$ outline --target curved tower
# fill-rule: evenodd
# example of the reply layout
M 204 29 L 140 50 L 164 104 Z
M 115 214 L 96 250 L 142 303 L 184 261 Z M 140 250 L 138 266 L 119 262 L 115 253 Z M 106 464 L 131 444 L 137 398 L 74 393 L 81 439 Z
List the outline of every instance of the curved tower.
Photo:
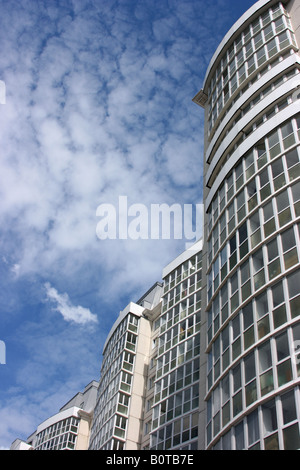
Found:
M 300 343 L 300 189 L 300 59 L 299 55 L 300 33 L 300 6 L 297 0 L 286 1 L 260 0 L 251 7 L 230 30 L 217 49 L 208 68 L 203 88 L 192 100 L 205 109 L 204 201 L 206 214 L 204 232 L 203 267 L 206 271 L 206 286 L 203 291 L 202 304 L 207 305 L 201 328 L 203 353 L 207 353 L 207 364 L 202 366 L 200 377 L 206 377 L 206 387 L 202 392 L 206 405 L 200 413 L 200 427 L 205 425 L 205 441 L 200 439 L 199 448 L 214 449 L 300 449 L 299 425 L 300 421 L 300 358 L 297 354 L 297 348 Z

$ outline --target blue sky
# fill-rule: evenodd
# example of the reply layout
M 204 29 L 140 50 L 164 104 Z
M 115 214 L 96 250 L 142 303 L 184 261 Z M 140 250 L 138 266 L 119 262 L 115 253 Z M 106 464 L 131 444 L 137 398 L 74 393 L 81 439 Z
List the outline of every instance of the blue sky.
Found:
M 0 339 L 6 344 L 6 364 L 0 364 L 0 449 L 8 448 L 16 437 L 25 438 L 45 419 L 58 411 L 61 406 L 93 379 L 99 380 L 102 347 L 107 334 L 118 314 L 131 300 L 135 301 L 155 282 L 161 280 L 162 269 L 185 248 L 185 240 L 99 240 L 96 235 L 96 209 L 102 203 L 117 204 L 119 196 L 126 195 L 130 204 L 194 204 L 202 202 L 202 159 L 203 113 L 191 100 L 201 87 L 207 66 L 220 41 L 235 21 L 255 2 L 251 0 L 160 0 L 0 0 L 0 79 L 6 83 L 6 104 L 0 104 L 0 270 L 1 280 L 0 301 Z

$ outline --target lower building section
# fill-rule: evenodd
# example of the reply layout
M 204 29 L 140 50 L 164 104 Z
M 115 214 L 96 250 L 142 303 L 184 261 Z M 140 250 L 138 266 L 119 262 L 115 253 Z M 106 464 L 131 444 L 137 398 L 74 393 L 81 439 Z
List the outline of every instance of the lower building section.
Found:
M 162 298 L 163 305 L 159 325 L 157 359 L 156 373 L 154 383 L 154 395 L 152 421 L 152 430 L 150 436 L 150 450 L 167 450 L 171 449 L 194 450 L 198 449 L 198 432 L 199 400 L 200 336 L 202 273 L 202 241 L 199 241 L 168 265 L 163 271 L 164 291 Z
M 152 335 L 152 327 L 160 312 L 161 284 L 157 283 L 145 295 L 138 303 L 130 303 L 120 314 L 112 328 L 103 349 L 103 359 L 97 401 L 94 413 L 94 417 L 89 448 L 93 450 L 140 450 L 143 433 L 145 404 L 147 392 L 148 370 L 151 366 L 150 357 L 153 346 Z
M 89 448 L 93 450 L 145 450 L 198 449 L 199 371 L 201 300 L 202 276 L 202 240 L 184 252 L 163 270 L 163 284 L 156 283 L 138 303 L 130 303 L 120 314 L 112 329 L 104 346 L 103 360 Z
M 10 450 L 88 450 L 93 413 L 96 401 L 98 382 L 92 380 L 85 388 L 83 392 L 79 392 L 54 415 L 47 419 L 38 426 L 35 432 L 30 435 L 26 441 L 16 439 L 11 446 Z
M 293 384 L 274 396 L 262 401 L 260 405 L 250 408 L 247 415 L 235 422 L 216 442 L 209 447 L 216 450 L 240 450 L 244 449 L 259 450 L 276 450 L 280 449 L 287 450 L 295 450 L 300 448 L 299 426 L 300 416 L 300 394 L 299 386 Z M 265 382 L 264 386 L 273 388 L 273 381 L 269 377 L 269 383 Z M 283 380 L 287 380 L 289 375 L 284 375 Z

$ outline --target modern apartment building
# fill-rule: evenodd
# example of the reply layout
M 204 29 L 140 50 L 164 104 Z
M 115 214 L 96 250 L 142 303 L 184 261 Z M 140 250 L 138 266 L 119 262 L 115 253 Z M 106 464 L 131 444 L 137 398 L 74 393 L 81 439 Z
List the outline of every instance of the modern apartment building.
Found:
M 196 449 L 198 436 L 199 376 L 199 368 L 201 297 L 202 261 L 201 256 L 202 240 L 184 252 L 164 269 L 163 276 L 164 284 L 157 283 L 136 303 L 130 303 L 120 314 L 110 332 L 104 347 L 101 374 L 89 448 L 105 450 L 133 450 Z
M 199 427 L 199 449 L 300 449 L 300 357 L 297 353 L 300 337 L 300 145 L 300 58 L 299 54 L 300 34 L 300 5 L 298 0 L 283 1 L 259 0 L 234 24 L 217 49 L 209 65 L 202 90 L 192 100 L 205 109 L 204 199 L 205 209 L 203 256 L 203 289 L 202 296 L 200 392 Z
M 79 392 L 60 409 L 59 412 L 47 419 L 38 426 L 35 432 L 27 438 L 26 442 L 20 439 L 16 439 L 12 444 L 10 450 L 87 450 L 90 436 L 90 432 L 97 393 L 98 386 L 98 382 L 92 380 L 85 388 L 83 392 Z
M 136 303 L 131 302 L 118 316 L 104 344 L 102 366 L 89 443 L 89 450 L 149 450 L 260 449 L 300 449 L 300 114 L 300 0 L 259 0 L 234 24 L 217 49 L 209 65 L 202 89 L 192 100 L 205 109 L 204 148 L 204 201 L 205 209 L 203 237 L 163 269 L 163 283 L 157 283 Z M 34 437 L 37 448 L 54 448 L 56 424 L 70 418 L 71 433 L 77 418 L 68 405 L 59 415 L 42 424 Z M 76 437 L 65 441 L 76 445 Z
M 162 285 L 157 283 L 136 303 L 132 302 L 120 313 L 111 330 L 104 345 L 100 379 L 89 448 L 91 450 L 140 450 L 143 433 L 143 424 L 148 375 L 148 369 L 152 366 L 149 362 L 152 346 L 152 326 L 160 313 Z
M 156 370 L 153 378 L 154 390 L 150 439 L 150 450 L 196 450 L 198 446 L 199 388 L 200 348 L 201 294 L 202 288 L 202 239 L 184 252 L 163 269 L 164 288 L 162 298 L 162 308 L 159 320 L 157 334 Z

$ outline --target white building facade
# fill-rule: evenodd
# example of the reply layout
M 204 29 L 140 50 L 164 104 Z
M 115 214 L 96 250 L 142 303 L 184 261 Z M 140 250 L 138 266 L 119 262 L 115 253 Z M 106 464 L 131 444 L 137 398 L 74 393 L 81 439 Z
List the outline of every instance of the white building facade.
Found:
M 93 412 L 95 406 L 98 386 L 98 382 L 92 381 L 85 387 L 83 392 L 79 392 L 60 409 L 59 412 L 42 422 L 32 434 L 27 438 L 26 442 L 20 439 L 16 439 L 12 444 L 10 450 L 87 450 L 89 443 Z
M 95 407 L 89 447 L 90 450 L 140 450 L 143 436 L 145 403 L 146 399 L 148 374 L 152 344 L 152 325 L 154 318 L 159 316 L 162 285 L 158 283 L 137 303 L 131 302 L 119 315 L 110 332 L 103 348 L 103 358 L 96 405 Z
M 206 430 L 199 439 L 199 449 L 300 449 L 299 425 L 300 421 L 300 370 L 297 349 L 300 338 L 300 120 L 300 58 L 299 54 L 300 34 L 300 4 L 295 0 L 284 2 L 260 0 L 251 7 L 230 30 L 219 46 L 209 65 L 203 88 L 193 100 L 205 109 L 204 201 L 205 209 L 203 264 L 206 273 L 201 304 L 208 306 L 202 318 L 202 356 L 206 355 L 208 363 L 201 365 L 201 376 L 207 376 L 206 384 L 200 384 L 200 396 L 206 404 L 200 410 L 200 429 Z

